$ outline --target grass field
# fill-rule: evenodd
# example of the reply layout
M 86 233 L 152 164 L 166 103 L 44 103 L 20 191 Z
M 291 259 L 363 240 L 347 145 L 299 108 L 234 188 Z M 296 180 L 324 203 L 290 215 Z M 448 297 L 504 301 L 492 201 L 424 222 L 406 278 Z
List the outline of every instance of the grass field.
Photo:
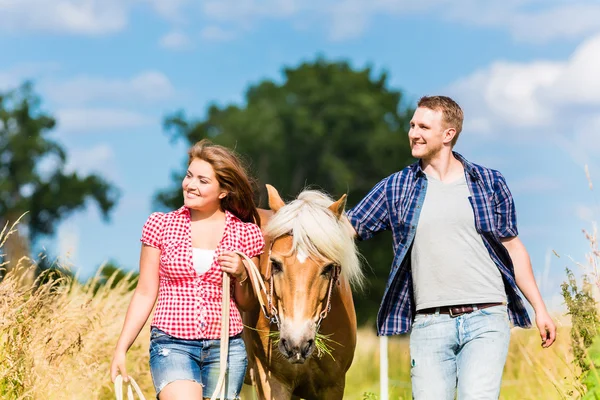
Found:
M 15 276 L 9 275 L 0 284 L 0 399 L 115 399 L 108 372 L 112 352 L 119 334 L 131 294 L 124 280 L 110 290 L 110 284 L 102 287 L 94 294 L 93 284 L 83 285 L 75 281 L 50 282 L 39 287 L 35 294 L 20 288 Z M 514 329 L 503 382 L 501 399 L 560 399 L 581 397 L 578 389 L 577 372 L 573 366 L 568 337 L 568 328 L 562 327 L 559 332 L 559 341 L 550 349 L 542 350 L 537 331 Z M 348 374 L 345 399 L 377 398 L 379 390 L 379 341 L 373 331 L 364 329 L 359 332 L 358 345 L 354 363 Z M 404 338 L 396 337 L 389 340 L 389 353 L 390 399 L 410 399 L 410 381 L 408 341 Z M 154 397 L 148 366 L 149 331 L 146 327 L 128 354 L 128 371 L 137 380 L 148 400 Z
M 570 350 L 569 331 L 568 326 L 559 329 L 559 340 L 549 349 L 541 349 L 539 334 L 534 330 L 513 329 L 510 348 L 505 369 L 500 399 L 565 399 L 578 398 L 582 395 L 578 392 L 577 371 L 574 367 Z M 355 360 L 348 374 L 345 400 L 365 399 L 365 393 L 379 394 L 379 348 L 378 339 L 372 331 L 360 330 Z M 410 399 L 411 390 L 410 383 L 410 362 L 408 338 L 390 338 L 389 343 L 389 359 L 390 399 Z

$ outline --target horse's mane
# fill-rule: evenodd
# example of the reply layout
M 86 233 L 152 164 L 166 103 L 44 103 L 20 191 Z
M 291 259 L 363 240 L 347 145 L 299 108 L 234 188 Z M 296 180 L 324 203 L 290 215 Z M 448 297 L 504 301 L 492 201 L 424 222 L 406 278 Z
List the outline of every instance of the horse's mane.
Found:
M 357 248 L 353 237 L 345 223 L 344 219 L 339 219 L 327 208 L 335 202 L 331 197 L 324 193 L 314 190 L 304 190 L 298 197 L 278 210 L 272 217 L 265 228 L 265 234 L 273 239 L 291 233 L 293 237 L 292 252 L 300 250 L 313 259 L 325 258 L 341 265 L 341 273 L 353 286 L 362 288 L 364 281 L 364 276 L 360 264 Z

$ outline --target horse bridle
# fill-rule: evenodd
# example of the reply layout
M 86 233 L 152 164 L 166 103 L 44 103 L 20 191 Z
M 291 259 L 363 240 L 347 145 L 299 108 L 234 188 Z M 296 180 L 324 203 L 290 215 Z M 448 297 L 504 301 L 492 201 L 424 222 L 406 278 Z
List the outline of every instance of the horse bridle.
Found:
M 261 304 L 261 307 L 265 316 L 272 324 L 276 324 L 278 329 L 280 329 L 280 321 L 277 308 L 273 302 L 274 296 L 274 282 L 271 265 L 272 265 L 271 256 L 273 246 L 276 240 L 284 236 L 279 236 L 271 241 L 268 253 L 267 268 L 265 278 L 268 281 L 269 291 L 265 293 L 269 310 Z M 322 322 L 327 316 L 331 309 L 331 297 L 334 285 L 340 284 L 339 278 L 341 271 L 341 265 L 335 264 L 328 283 L 328 289 L 325 307 L 320 311 L 318 320 L 316 324 L 316 331 L 318 331 Z

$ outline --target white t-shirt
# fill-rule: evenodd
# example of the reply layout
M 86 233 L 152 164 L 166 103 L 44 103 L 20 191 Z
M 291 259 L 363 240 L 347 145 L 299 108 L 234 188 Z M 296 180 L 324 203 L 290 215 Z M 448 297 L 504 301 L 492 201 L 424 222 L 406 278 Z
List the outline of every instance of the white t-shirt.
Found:
M 215 250 L 204 249 L 196 248 L 192 248 L 193 254 L 193 265 L 198 274 L 201 275 L 207 272 L 210 268 L 212 264 L 215 252 Z
M 475 227 L 474 212 L 469 199 L 471 195 L 464 175 L 454 182 L 444 183 L 427 174 L 427 187 L 426 194 L 419 218 L 411 254 L 411 262 L 414 292 L 417 310 L 434 307 L 492 302 L 506 302 L 506 294 L 501 274 L 491 257 Z

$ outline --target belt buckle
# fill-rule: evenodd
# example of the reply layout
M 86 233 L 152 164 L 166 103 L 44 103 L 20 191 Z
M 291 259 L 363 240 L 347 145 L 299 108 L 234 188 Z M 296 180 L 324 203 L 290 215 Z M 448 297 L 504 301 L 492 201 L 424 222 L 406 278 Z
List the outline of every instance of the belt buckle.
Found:
M 462 315 L 467 313 L 467 310 L 466 312 L 465 307 L 450 307 L 448 308 L 449 312 L 449 315 L 453 318 L 455 318 Z

